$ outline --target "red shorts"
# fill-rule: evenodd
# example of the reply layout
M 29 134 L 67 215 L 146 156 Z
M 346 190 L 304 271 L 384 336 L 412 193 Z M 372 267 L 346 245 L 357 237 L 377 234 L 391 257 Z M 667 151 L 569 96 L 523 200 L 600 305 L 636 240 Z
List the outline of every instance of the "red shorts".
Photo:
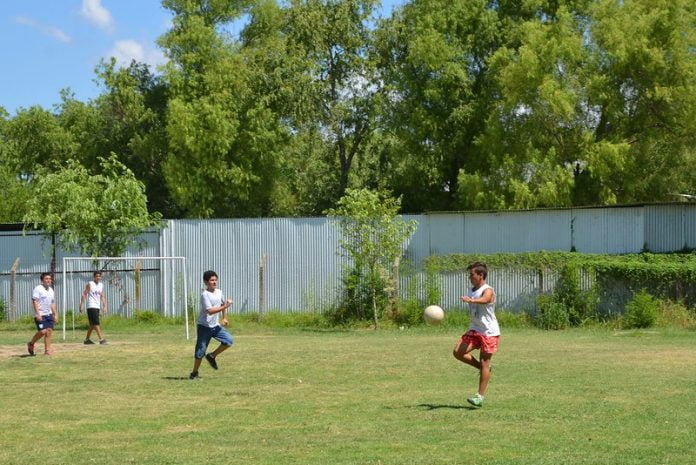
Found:
M 483 352 L 490 354 L 493 354 L 497 352 L 499 343 L 499 336 L 486 336 L 473 330 L 470 330 L 461 336 L 460 342 L 466 346 L 470 345 L 475 349 L 479 349 Z

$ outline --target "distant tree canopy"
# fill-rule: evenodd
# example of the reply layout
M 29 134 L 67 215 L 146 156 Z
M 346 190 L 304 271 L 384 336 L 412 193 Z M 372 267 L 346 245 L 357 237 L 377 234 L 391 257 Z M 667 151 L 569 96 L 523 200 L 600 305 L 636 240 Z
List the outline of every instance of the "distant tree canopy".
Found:
M 158 40 L 169 62 L 156 72 L 140 62 L 119 69 L 113 60 L 99 64 L 95 72 L 104 92 L 89 102 L 78 101 L 66 90 L 55 108 L 25 107 L 10 115 L 0 108 L 0 189 L 2 222 L 22 221 L 42 169 L 58 170 L 74 159 L 92 176 L 103 173 L 99 158 L 114 155 L 144 187 L 149 210 L 170 218 L 240 217 L 318 215 L 335 206 L 348 189 L 388 190 L 402 199 L 401 212 L 462 209 L 499 209 L 591 205 L 671 200 L 674 192 L 696 195 L 696 4 L 689 0 L 534 0 L 524 1 L 451 0 L 410 0 L 383 18 L 379 0 L 162 0 L 173 15 L 172 28 Z

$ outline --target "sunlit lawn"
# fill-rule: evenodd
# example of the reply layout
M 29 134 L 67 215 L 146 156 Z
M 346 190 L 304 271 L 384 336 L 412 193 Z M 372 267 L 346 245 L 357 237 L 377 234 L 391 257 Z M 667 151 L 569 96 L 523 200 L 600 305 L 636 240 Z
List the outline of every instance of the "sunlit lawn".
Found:
M 220 370 L 215 372 L 204 362 L 201 381 L 188 381 L 194 342 L 185 340 L 182 327 L 141 325 L 108 330 L 110 346 L 83 346 L 77 338 L 57 343 L 55 356 L 23 357 L 32 328 L 0 330 L 0 464 L 464 464 L 696 464 L 696 333 L 685 331 L 618 332 L 607 330 L 581 330 L 558 332 L 517 329 L 504 332 L 484 409 L 472 410 L 464 400 L 477 390 L 477 372 L 457 362 L 450 354 L 459 333 L 450 329 L 320 331 L 293 329 L 269 329 L 248 324 L 234 331 L 236 345 L 220 357 Z

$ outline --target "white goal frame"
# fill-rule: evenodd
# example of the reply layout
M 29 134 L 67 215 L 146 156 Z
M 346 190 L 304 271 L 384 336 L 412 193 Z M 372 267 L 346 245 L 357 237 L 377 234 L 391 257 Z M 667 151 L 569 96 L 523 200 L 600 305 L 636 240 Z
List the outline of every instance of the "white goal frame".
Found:
M 188 294 L 187 289 L 188 285 L 187 266 L 187 261 L 186 257 L 180 256 L 157 256 L 109 257 L 86 257 L 62 257 L 63 264 L 62 272 L 63 278 L 62 283 L 63 287 L 62 310 L 63 317 L 62 328 L 62 339 L 66 340 L 66 322 L 67 300 L 68 289 L 67 286 L 67 263 L 70 261 L 140 261 L 149 260 L 172 261 L 182 261 L 184 285 L 183 294 L 185 321 L 185 331 L 187 341 L 190 337 L 188 309 Z M 73 339 L 75 330 L 75 310 L 72 311 L 72 319 Z M 172 306 L 177 302 L 174 298 Z

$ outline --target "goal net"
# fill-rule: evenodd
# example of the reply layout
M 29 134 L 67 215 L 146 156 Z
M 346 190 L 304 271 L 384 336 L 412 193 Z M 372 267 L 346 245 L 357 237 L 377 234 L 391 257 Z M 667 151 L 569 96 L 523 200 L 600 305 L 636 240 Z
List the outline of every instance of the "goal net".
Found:
M 62 300 L 62 319 L 63 341 L 66 337 L 66 315 L 69 310 L 72 314 L 72 331 L 75 338 L 75 315 L 79 310 L 80 300 L 87 284 L 92 279 L 95 271 L 101 272 L 109 315 L 119 315 L 127 318 L 131 317 L 137 312 L 149 311 L 167 317 L 184 318 L 186 338 L 190 339 L 189 326 L 186 257 L 63 257 L 62 262 L 63 291 Z

